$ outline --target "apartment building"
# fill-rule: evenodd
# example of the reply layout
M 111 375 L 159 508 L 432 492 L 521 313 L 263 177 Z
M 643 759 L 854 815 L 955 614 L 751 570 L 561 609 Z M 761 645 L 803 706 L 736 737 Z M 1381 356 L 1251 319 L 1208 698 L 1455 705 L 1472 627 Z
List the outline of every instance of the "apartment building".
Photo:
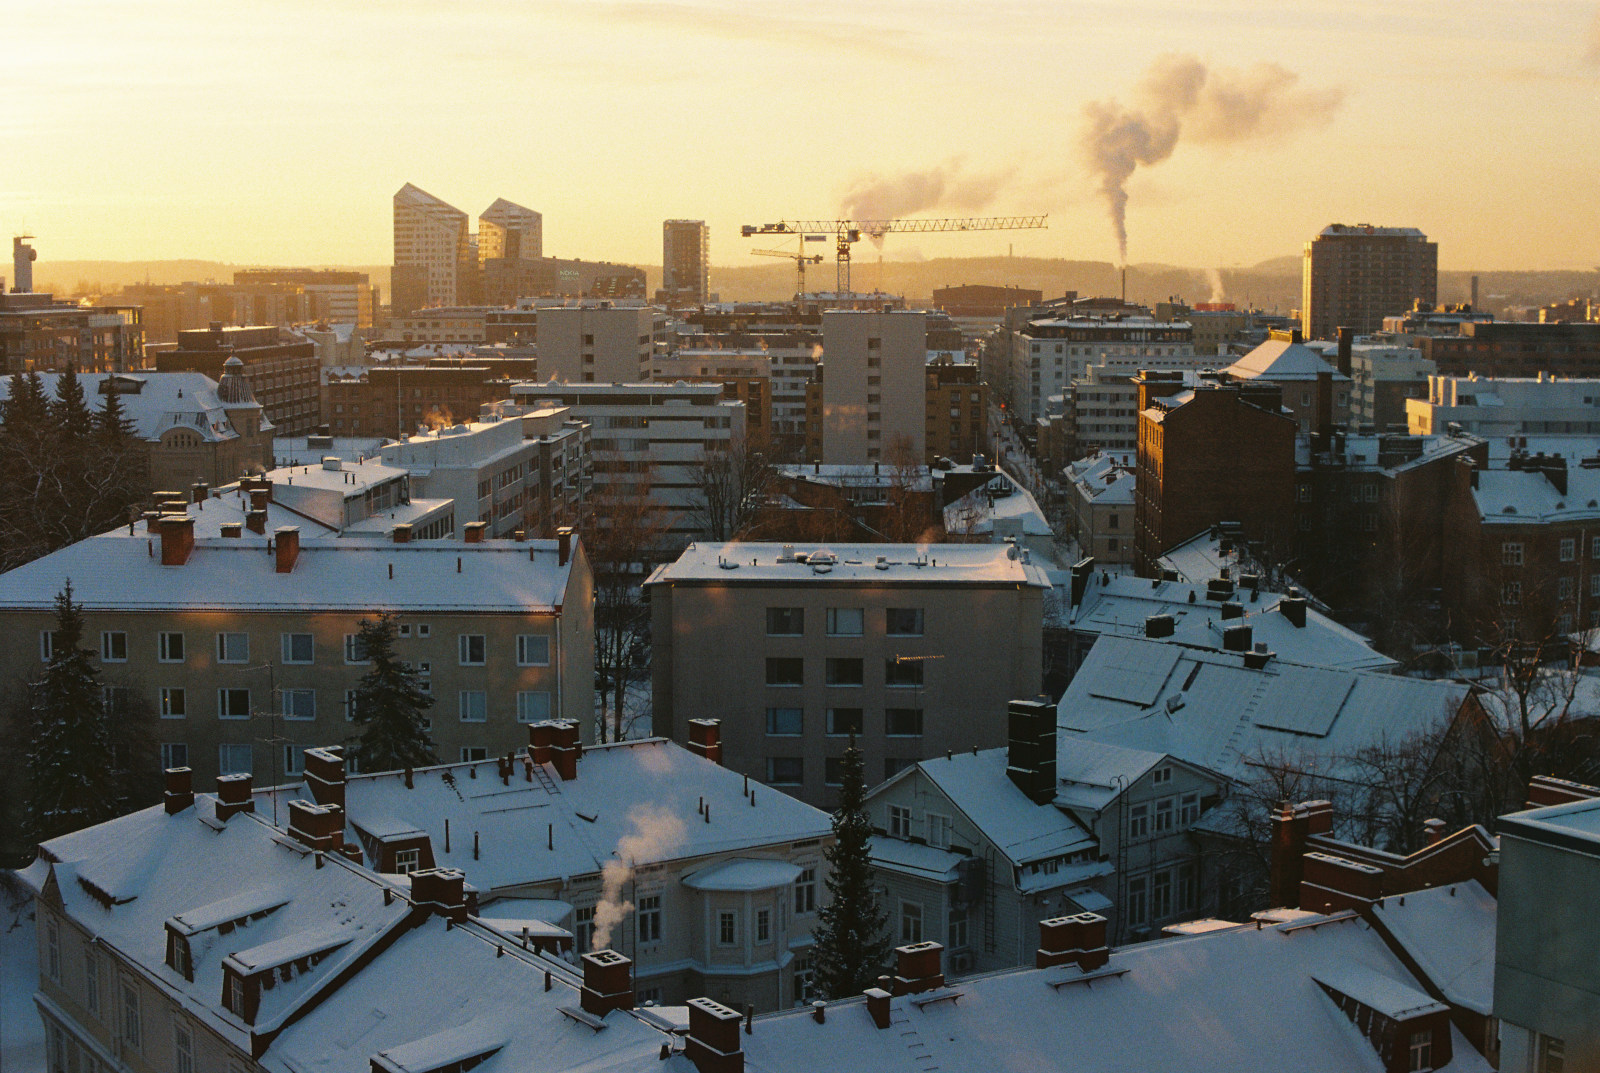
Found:
M 1016 420 L 1030 423 L 1047 413 L 1050 397 L 1064 395 L 1074 382 L 1087 376 L 1089 366 L 1103 366 L 1101 381 L 1112 375 L 1130 376 L 1142 369 L 1193 369 L 1214 364 L 1214 358 L 1196 359 L 1191 326 L 1185 321 L 1159 321 L 1147 314 L 1126 312 L 1092 313 L 1066 310 L 1029 319 L 1015 332 L 1010 354 L 1009 376 L 1012 411 Z
M 82 372 L 120 372 L 144 367 L 144 331 L 141 307 L 134 305 L 79 306 L 76 302 L 57 301 L 49 294 L 20 292 L 0 293 L 0 372 L 7 376 L 30 371 L 63 371 L 70 366 Z
M 454 306 L 463 300 L 457 283 L 476 267 L 468 215 L 408 182 L 393 197 L 393 267 L 391 275 L 391 305 L 393 315 L 399 316 L 430 307 Z
M 722 385 L 724 398 L 744 404 L 747 422 L 745 436 L 747 444 L 764 448 L 772 439 L 775 417 L 773 403 L 773 358 L 766 350 L 714 350 L 680 349 L 668 355 L 658 356 L 652 362 L 650 380 L 661 383 L 716 383 Z
M 1415 434 L 1443 433 L 1452 425 L 1467 433 L 1488 438 L 1558 435 L 1600 435 L 1600 379 L 1565 379 L 1540 373 L 1530 378 L 1453 377 L 1437 375 L 1428 377 L 1425 397 L 1407 399 L 1405 405 L 1410 431 Z
M 708 453 L 733 451 L 742 441 L 748 423 L 742 402 L 725 399 L 720 384 L 576 383 L 554 381 L 512 385 L 512 402 L 533 408 L 563 407 L 590 428 L 594 495 L 626 497 L 641 490 L 663 523 L 661 554 L 670 554 L 703 534 L 698 512 L 702 502 L 700 466 Z M 606 525 L 604 517 L 597 517 L 596 524 Z
M 1350 356 L 1351 398 L 1350 417 L 1353 425 L 1379 432 L 1394 431 L 1409 426 L 1408 400 L 1427 396 L 1430 380 L 1437 367 L 1415 347 L 1390 344 L 1370 337 L 1367 341 L 1352 344 Z
M 925 413 L 924 460 L 930 464 L 944 458 L 970 465 L 975 455 L 989 453 L 988 415 L 989 411 L 988 385 L 981 380 L 977 363 L 941 358 L 928 362 L 925 368 Z
M 1402 314 L 1420 303 L 1429 308 L 1437 301 L 1438 247 L 1416 228 L 1331 224 L 1305 245 L 1302 268 L 1301 328 L 1305 339 L 1333 339 L 1339 326 L 1349 327 L 1357 334 L 1368 334 L 1382 329 L 1385 317 Z
M 398 314 L 391 317 L 380 342 L 385 345 L 427 343 L 483 343 L 487 341 L 486 318 L 497 309 L 487 306 L 444 306 L 416 310 L 406 314 Z
M 78 378 L 91 409 L 101 409 L 108 394 L 115 393 L 124 413 L 147 450 L 149 487 L 187 489 L 196 481 L 215 486 L 271 468 L 274 431 L 241 374 L 242 364 L 236 357 L 224 364 L 220 383 L 198 372 L 79 373 Z M 47 397 L 55 398 L 60 374 L 45 373 L 39 375 Z M 11 380 L 0 378 L 0 399 L 9 398 Z
M 869 784 L 892 776 L 912 763 L 954 749 L 991 748 L 1004 744 L 1006 703 L 1016 696 L 1033 696 L 1041 686 L 1042 601 L 1050 586 L 1045 570 L 1008 545 L 843 544 L 802 548 L 779 544 L 698 542 L 646 581 L 652 612 L 652 695 L 656 732 L 686 741 L 690 718 L 720 718 L 725 763 L 753 778 L 825 809 L 836 805 L 841 756 L 852 739 L 864 752 Z M 746 638 L 749 645 L 729 645 L 728 637 Z
M 322 423 L 320 408 L 321 368 L 313 342 L 288 330 L 272 326 L 226 326 L 214 321 L 209 328 L 179 331 L 177 349 L 157 352 L 154 365 L 158 372 L 199 372 L 220 382 L 227 360 L 237 358 L 243 365 L 240 371 L 267 418 L 280 435 L 306 435 Z
M 358 329 L 372 329 L 378 296 L 366 273 L 335 270 L 289 269 L 248 269 L 236 271 L 233 278 L 235 287 L 247 293 L 284 293 L 299 299 L 284 310 L 285 318 L 268 320 L 254 309 L 246 322 L 283 324 L 315 322 L 354 324 Z
M 267 499 L 261 502 L 234 505 L 232 497 L 166 506 L 142 524 L 92 537 L 0 576 L 0 616 L 7 636 L 24 639 L 0 652 L 0 680 L 18 684 L 36 676 L 50 654 L 54 599 L 69 580 L 84 609 L 86 643 L 96 652 L 102 684 L 118 706 L 146 711 L 165 766 L 188 766 L 201 776 L 250 772 L 263 783 L 297 773 L 305 747 L 351 739 L 361 728 L 350 719 L 351 697 L 368 664 L 355 640 L 359 622 L 385 610 L 399 616 L 398 654 L 414 666 L 436 701 L 430 727 L 441 758 L 505 753 L 526 741 L 526 724 L 554 717 L 591 722 L 593 703 L 592 583 L 586 557 L 569 534 L 552 541 L 483 541 L 481 524 L 465 525 L 462 540 L 414 540 L 409 522 L 375 537 L 309 531 L 320 524 L 305 517 L 267 532 Z M 274 520 L 290 517 L 289 508 L 275 504 Z
M 711 297 L 709 285 L 709 228 L 704 220 L 672 219 L 663 223 L 663 287 L 657 301 L 671 308 L 694 307 L 705 304 Z
M 496 348 L 474 348 L 472 352 L 455 356 L 433 353 L 375 364 L 329 368 L 322 373 L 324 422 L 334 436 L 380 436 L 396 439 L 428 429 L 451 426 L 474 418 L 484 405 L 505 399 L 510 382 L 532 376 L 537 366 L 533 357 L 493 356 Z
M 594 382 L 635 383 L 648 379 L 651 361 L 666 338 L 666 316 L 661 310 L 641 305 L 621 305 L 607 301 L 585 301 L 574 305 L 544 306 L 538 310 L 536 332 L 540 379 L 555 379 L 576 384 Z
M 1351 404 L 1351 378 L 1328 363 L 1322 355 L 1301 343 L 1297 332 L 1274 331 L 1268 339 L 1221 371 L 1232 380 L 1279 387 L 1282 408 L 1293 417 L 1300 432 L 1325 432 L 1334 426 L 1349 424 Z
M 808 429 L 808 443 L 815 445 L 808 460 L 831 464 L 859 465 L 902 458 L 915 465 L 923 462 L 926 455 L 927 410 L 926 389 L 927 366 L 926 319 L 923 313 L 906 311 L 826 310 L 822 316 L 824 357 L 808 390 L 807 421 L 821 433 Z
M 1062 477 L 1069 490 L 1073 537 L 1084 556 L 1092 556 L 1098 564 L 1129 567 L 1134 563 L 1134 532 L 1136 455 L 1130 451 L 1097 451 L 1065 467 Z
M 480 263 L 498 259 L 536 259 L 543 256 L 542 239 L 542 214 L 502 198 L 498 199 L 478 217 L 477 248 Z
M 268 504 L 276 504 L 299 525 L 307 525 L 307 538 L 315 532 L 391 540 L 397 528 L 412 541 L 447 538 L 456 532 L 458 507 L 453 498 L 413 494 L 416 482 L 406 469 L 389 464 L 377 453 L 344 458 L 326 453 L 314 460 L 288 464 L 241 483 L 236 492 L 237 511 L 247 511 L 244 498 L 249 497 L 248 511 L 265 510 Z M 219 518 L 207 518 L 207 531 L 220 535 Z M 470 502 L 461 508 L 462 523 L 472 520 Z M 267 527 L 258 518 L 250 528 L 264 533 Z M 205 490 L 196 489 L 203 510 Z

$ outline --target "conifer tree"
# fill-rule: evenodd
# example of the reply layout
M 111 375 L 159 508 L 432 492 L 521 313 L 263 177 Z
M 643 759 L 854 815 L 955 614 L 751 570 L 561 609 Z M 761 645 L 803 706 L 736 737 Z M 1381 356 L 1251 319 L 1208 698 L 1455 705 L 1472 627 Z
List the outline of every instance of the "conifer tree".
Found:
M 93 416 L 87 404 L 82 384 L 78 378 L 75 366 L 69 364 L 66 369 L 58 378 L 56 386 L 56 398 L 48 404 L 48 411 L 53 423 L 53 432 L 65 442 L 76 444 L 86 440 L 93 427 Z
M 55 600 L 56 628 L 51 637 L 51 655 L 40 677 L 30 684 L 30 733 L 26 752 L 29 786 L 24 822 L 31 840 L 41 842 L 111 818 L 118 813 L 118 789 L 113 773 L 112 736 L 109 716 L 105 713 L 91 653 L 82 647 L 83 625 L 82 606 L 73 603 L 70 579 Z
M 117 444 L 131 444 L 136 432 L 133 420 L 127 416 L 118 392 L 114 390 L 106 391 L 105 400 L 101 409 L 95 413 L 95 432 L 105 440 Z
M 435 700 L 419 688 L 416 676 L 394 652 L 395 624 L 392 614 L 385 613 L 372 620 L 364 619 L 358 623 L 358 641 L 371 665 L 359 683 L 355 694 L 353 720 L 364 727 L 355 750 L 360 771 L 376 772 L 439 763 L 434 744 L 425 726 L 425 713 Z
M 830 900 L 819 909 L 813 954 L 818 990 L 827 997 L 835 999 L 857 995 L 875 985 L 891 953 L 887 914 L 881 904 L 870 862 L 871 823 L 864 806 L 865 792 L 862 754 L 852 741 L 842 760 L 840 803 L 831 823 L 836 840 L 824 854 L 830 869 L 825 884 Z

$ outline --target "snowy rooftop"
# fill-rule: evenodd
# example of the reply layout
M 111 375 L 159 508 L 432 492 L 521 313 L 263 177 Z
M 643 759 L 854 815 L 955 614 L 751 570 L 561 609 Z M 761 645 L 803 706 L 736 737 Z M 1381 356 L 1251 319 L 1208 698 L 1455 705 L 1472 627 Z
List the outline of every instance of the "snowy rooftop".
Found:
M 920 762 L 917 767 L 951 803 L 1016 865 L 1091 849 L 1097 842 L 1091 833 L 1060 809 L 1035 804 L 1007 777 L 1007 749 L 1002 748 L 971 752 L 962 752 Z
M 1473 497 L 1484 523 L 1524 524 L 1546 522 L 1586 520 L 1600 518 L 1600 469 L 1586 469 L 1569 463 L 1567 470 L 1567 487 L 1564 493 L 1541 472 L 1522 470 L 1490 469 L 1479 471 Z
M 310 464 L 301 463 L 272 470 L 262 475 L 283 488 L 274 491 L 274 496 L 288 496 L 297 488 L 337 491 L 346 497 L 357 496 L 374 486 L 398 480 L 409 473 L 405 467 L 387 464 L 383 458 L 355 456 L 344 458 L 329 450 Z
M 1077 495 L 1098 505 L 1132 506 L 1134 502 L 1136 457 L 1134 452 L 1099 451 L 1094 454 L 1070 464 L 1064 471 L 1065 480 L 1071 484 Z
M 1237 379 L 1259 379 L 1270 382 L 1287 382 L 1316 381 L 1321 374 L 1330 374 L 1334 382 L 1349 383 L 1349 378 L 1340 373 L 1316 351 L 1302 344 L 1280 339 L 1270 339 L 1256 347 L 1223 371 Z
M 1022 585 L 1044 588 L 1051 587 L 1043 567 L 1025 561 L 1007 544 L 869 544 L 789 545 L 757 542 L 692 542 L 677 561 L 658 568 L 646 584 L 715 580 L 724 584 L 755 583 L 825 584 Z
M 1383 1061 L 1316 980 L 1341 973 L 1389 996 L 1417 991 L 1419 984 L 1373 932 L 1349 914 L 1299 924 L 1228 929 L 1118 949 L 1104 969 L 1085 975 L 1075 967 L 1012 971 L 964 979 L 930 1002 L 924 994 L 891 999 L 891 1029 L 879 1031 L 859 999 L 830 1004 L 822 1025 L 803 1009 L 756 1019 L 753 1034 L 741 1037 L 748 1073 L 784 1073 L 806 1069 L 892 1073 L 928 1070 L 1096 1070 L 1150 1073 L 1231 1073 L 1262 1068 L 1265 1055 L 1274 1069 L 1381 1072 Z M 1452 1027 L 1453 1058 L 1439 1073 L 1486 1073 L 1491 1068 Z
M 913 492 L 928 492 L 932 490 L 932 479 L 928 468 L 920 465 L 903 471 L 892 465 L 872 464 L 812 464 L 780 466 L 778 471 L 783 478 L 825 485 L 845 487 L 864 486 L 898 487 Z
M 644 822 L 666 833 L 637 864 L 756 850 L 772 845 L 826 836 L 831 830 L 829 815 L 786 795 L 752 782 L 754 803 L 744 794 L 745 778 L 661 738 L 586 748 L 578 762 L 578 778 L 563 782 L 547 767 L 531 778 L 520 760 L 508 785 L 502 785 L 494 760 L 417 770 L 409 790 L 401 773 L 348 776 L 345 815 L 356 830 L 419 829 L 429 834 L 438 866 L 457 868 L 485 894 L 520 884 L 541 883 L 598 872 L 623 840 Z M 710 807 L 709 823 L 698 807 L 703 799 Z M 445 823 L 451 826 L 450 850 L 446 851 Z
M 1002 469 L 985 485 L 954 501 L 944 508 L 945 529 L 952 534 L 969 535 L 995 534 L 1017 536 L 1051 536 L 1053 532 L 1048 520 L 1032 495 Z
M 1061 807 L 1088 812 L 1098 812 L 1112 802 L 1120 793 L 1165 759 L 1164 754 L 1106 744 L 1079 737 L 1058 738 L 1056 754 L 1058 782 L 1055 803 Z
M 1402 897 L 1388 897 L 1374 904 L 1373 912 L 1378 920 L 1451 1003 L 1485 1015 L 1493 1013 L 1493 995 L 1497 901 L 1478 882 L 1470 880 L 1460 884 L 1410 892 Z
M 559 566 L 556 540 L 486 540 L 476 545 L 441 539 L 398 544 L 374 538 L 341 538 L 299 516 L 288 523 L 300 527 L 301 550 L 291 572 L 278 574 L 268 543 L 275 537 L 245 532 L 239 537 L 203 536 L 199 523 L 193 549 L 183 566 L 162 566 L 159 534 L 146 533 L 145 526 L 123 527 L 82 541 L 0 575 L 0 608 L 48 609 L 69 578 L 76 598 L 89 610 L 379 610 L 504 612 L 527 615 L 560 611 L 573 562 Z M 190 513 L 198 517 L 238 520 L 221 509 L 224 500 L 209 500 L 208 510 Z
M 1059 750 L 1071 736 L 1164 753 L 1239 779 L 1248 775 L 1248 764 L 1261 757 L 1294 756 L 1312 773 L 1320 763 L 1329 772 L 1364 747 L 1434 729 L 1456 713 L 1468 689 L 1461 684 L 1290 663 L 1274 657 L 1261 670 L 1244 667 L 1241 653 L 1198 650 L 1145 639 L 1108 636 L 1097 641 L 1058 704 Z
M 142 371 L 133 373 L 78 373 L 88 408 L 95 412 L 103 408 L 105 396 L 101 391 L 102 382 L 111 377 L 124 387 L 117 394 L 123 410 L 142 439 L 155 441 L 172 428 L 183 428 L 210 442 L 232 440 L 238 437 L 217 394 L 217 382 L 199 372 L 163 372 Z M 60 373 L 39 373 L 47 397 L 55 399 Z M 9 399 L 11 379 L 0 377 L 0 400 Z M 252 402 L 232 407 L 258 409 L 258 403 Z M 263 427 L 272 427 L 263 420 Z
M 1584 847 L 1582 851 L 1593 854 L 1600 850 L 1600 799 L 1586 799 L 1569 803 L 1524 811 L 1500 818 L 1499 825 L 1504 836 L 1530 838 L 1571 848 Z
M 346 459 L 354 459 L 376 455 L 380 446 L 388 441 L 380 437 L 322 437 L 310 436 L 288 437 L 281 436 L 273 438 L 273 455 L 276 465 L 283 467 L 319 464 L 324 457 L 331 455 Z M 317 441 L 314 447 L 311 441 Z
M 1174 620 L 1174 634 L 1166 639 L 1169 643 L 1221 650 L 1224 628 L 1250 626 L 1252 644 L 1263 643 L 1280 658 L 1289 662 L 1350 669 L 1381 670 L 1396 668 L 1396 661 L 1371 648 L 1365 638 L 1308 606 L 1303 627 L 1298 627 L 1282 613 L 1282 595 L 1239 590 L 1225 602 L 1207 599 L 1207 585 L 1095 573 L 1090 576 L 1081 604 L 1068 610 L 1068 629 L 1105 636 L 1144 637 L 1148 617 L 1169 614 Z M 1224 604 L 1234 604 L 1241 613 L 1235 618 L 1224 617 Z

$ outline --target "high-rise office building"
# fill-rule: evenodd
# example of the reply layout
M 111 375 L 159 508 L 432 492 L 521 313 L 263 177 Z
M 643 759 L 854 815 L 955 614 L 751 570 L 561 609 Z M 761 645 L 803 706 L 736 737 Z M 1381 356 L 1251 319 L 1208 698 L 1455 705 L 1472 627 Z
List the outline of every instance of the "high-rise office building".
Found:
M 1304 250 L 1301 319 L 1305 339 L 1333 339 L 1339 326 L 1350 327 L 1358 334 L 1368 334 L 1382 329 L 1384 317 L 1405 313 L 1419 300 L 1430 307 L 1437 301 L 1438 249 L 1419 229 L 1333 224 L 1324 229 Z
M 542 214 L 499 197 L 479 218 L 478 237 L 478 254 L 480 264 L 496 259 L 533 260 L 542 257 Z
M 704 305 L 709 295 L 709 230 L 704 220 L 666 220 L 663 227 L 663 292 L 665 304 L 676 307 Z
M 467 214 L 407 182 L 394 196 L 394 257 L 391 284 L 392 311 L 397 316 L 419 308 L 456 305 L 459 301 L 458 293 L 463 274 L 470 274 L 476 268 Z

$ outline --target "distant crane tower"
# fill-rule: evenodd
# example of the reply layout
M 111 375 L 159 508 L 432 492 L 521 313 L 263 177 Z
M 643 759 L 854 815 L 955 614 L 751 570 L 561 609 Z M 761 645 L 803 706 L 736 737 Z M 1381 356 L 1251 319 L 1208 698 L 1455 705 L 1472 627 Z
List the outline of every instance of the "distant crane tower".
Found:
M 797 294 L 805 293 L 805 287 L 806 265 L 820 265 L 824 259 L 821 254 L 811 255 L 805 254 L 803 248 L 804 236 L 802 236 L 802 247 L 799 253 L 787 250 L 750 250 L 753 255 L 787 258 L 794 261 L 796 265 L 797 277 Z
M 1033 216 L 867 220 L 787 220 L 769 224 L 741 226 L 743 237 L 776 234 L 800 235 L 803 243 L 832 236 L 835 242 L 837 269 L 836 289 L 839 294 L 850 290 L 851 247 L 864 235 L 876 239 L 890 233 L 917 233 L 959 231 L 982 231 L 1047 228 L 1047 214 Z M 784 253 L 783 256 L 804 256 Z

